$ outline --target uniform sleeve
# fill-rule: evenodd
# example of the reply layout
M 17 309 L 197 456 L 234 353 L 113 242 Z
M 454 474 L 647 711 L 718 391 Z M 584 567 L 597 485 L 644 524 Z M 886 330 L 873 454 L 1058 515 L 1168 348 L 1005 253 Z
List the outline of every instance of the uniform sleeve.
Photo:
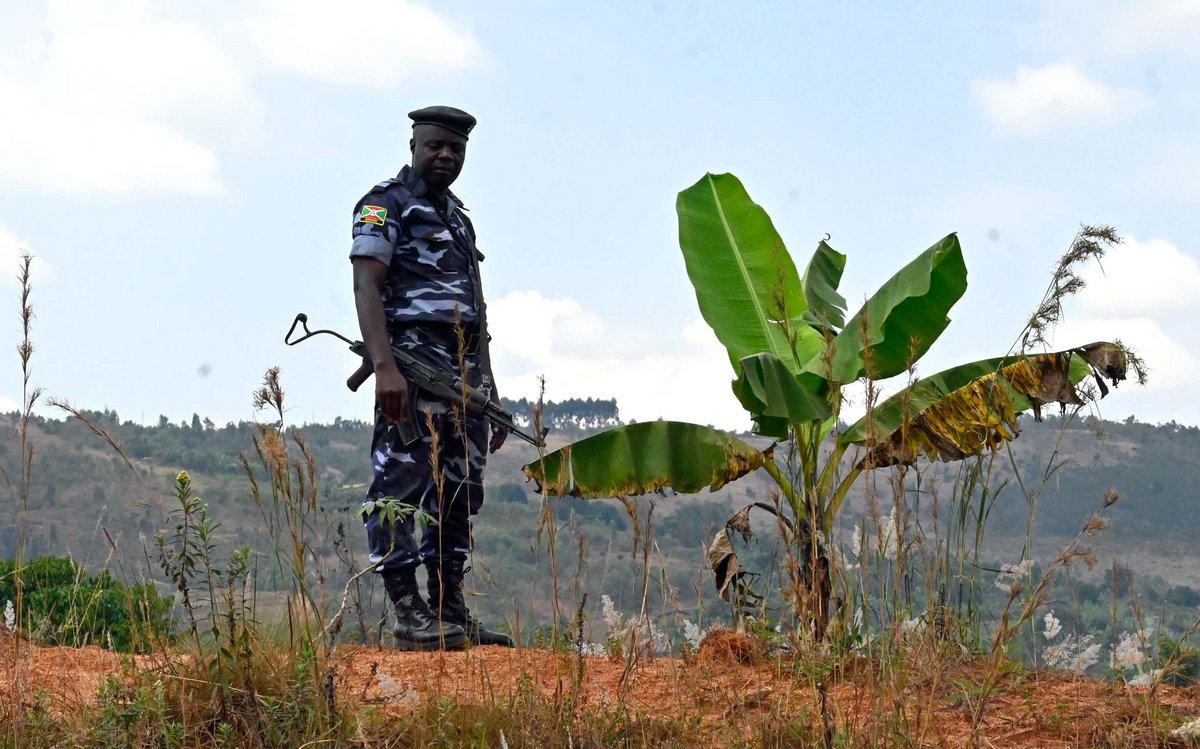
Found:
M 461 219 L 467 231 L 471 241 L 471 245 L 477 259 L 481 262 L 486 259 L 485 255 L 479 249 L 477 245 L 477 235 L 473 223 L 467 214 L 465 210 L 461 210 L 456 213 Z
M 389 197 L 386 193 L 372 192 L 362 198 L 356 205 L 352 219 L 352 242 L 350 258 L 367 257 L 378 260 L 386 265 L 390 264 L 400 234 L 399 225 L 400 211 L 395 200 Z

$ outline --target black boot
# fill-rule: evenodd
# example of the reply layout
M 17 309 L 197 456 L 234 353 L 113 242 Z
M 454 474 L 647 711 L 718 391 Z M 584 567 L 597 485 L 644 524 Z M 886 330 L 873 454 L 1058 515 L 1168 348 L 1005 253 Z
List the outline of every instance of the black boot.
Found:
M 399 570 L 384 572 L 382 576 L 385 589 L 391 603 L 395 619 L 393 627 L 394 645 L 398 650 L 413 651 L 451 650 L 466 647 L 468 637 L 460 626 L 439 620 L 432 615 L 419 593 L 413 566 Z
M 465 565 L 462 560 L 443 560 L 439 571 L 438 559 L 434 558 L 425 562 L 428 574 L 428 587 L 430 608 L 441 621 L 462 627 L 472 645 L 498 645 L 506 647 L 514 647 L 514 641 L 509 635 L 487 629 L 482 623 L 469 612 L 465 601 L 464 588 Z

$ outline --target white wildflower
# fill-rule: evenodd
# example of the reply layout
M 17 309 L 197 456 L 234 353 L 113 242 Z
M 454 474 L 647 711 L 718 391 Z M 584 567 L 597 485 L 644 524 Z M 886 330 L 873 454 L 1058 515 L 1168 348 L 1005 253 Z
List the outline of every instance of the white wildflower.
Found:
M 1046 640 L 1053 640 L 1061 631 L 1061 623 L 1054 615 L 1053 609 L 1044 616 L 1044 628 L 1042 633 Z
M 6 631 L 10 634 L 15 633 L 15 611 L 12 600 L 7 600 L 5 604 L 4 613 L 4 624 Z
M 1200 739 L 1200 716 L 1185 723 L 1171 732 L 1172 737 L 1183 739 Z
M 1163 669 L 1153 669 L 1143 673 L 1138 674 L 1126 683 L 1130 686 L 1144 686 L 1148 687 L 1160 682 L 1164 673 Z
M 1069 670 L 1077 674 L 1081 674 L 1085 673 L 1087 669 L 1099 662 L 1100 644 L 1093 644 L 1081 651 L 1073 661 Z
M 1067 635 L 1066 639 L 1056 645 L 1047 646 L 1042 653 L 1042 659 L 1048 669 L 1062 669 L 1063 664 L 1067 662 L 1067 648 L 1072 636 Z
M 616 610 L 615 605 L 610 596 L 605 593 L 602 597 L 602 618 L 611 630 L 619 630 L 623 628 L 624 622 L 623 616 Z
M 609 629 L 607 639 L 610 645 L 616 647 L 629 647 L 664 654 L 669 653 L 671 649 L 670 642 L 665 633 L 655 626 L 648 616 L 626 619 L 616 608 L 611 598 L 605 594 L 602 598 L 602 617 Z
M 856 523 L 853 528 L 851 543 L 851 551 L 856 558 L 860 558 L 862 553 L 862 535 L 863 531 L 861 523 Z
M 510 749 L 504 733 L 502 729 L 500 732 L 500 745 L 501 749 Z
M 1091 634 L 1080 637 L 1073 635 L 1067 635 L 1059 643 L 1047 646 L 1043 653 L 1044 662 L 1049 668 L 1082 674 L 1099 660 L 1100 645 L 1092 642 L 1094 638 Z
M 686 640 L 693 649 L 699 649 L 701 638 L 701 634 L 699 626 L 689 620 L 685 619 L 683 626 L 684 636 Z
M 1110 655 L 1110 666 L 1115 669 L 1123 670 L 1140 667 L 1147 657 L 1142 648 L 1146 646 L 1149 632 L 1143 631 L 1131 633 L 1122 633 L 1119 641 Z
M 1011 596 L 1017 588 L 1018 583 L 1024 578 L 1028 576 L 1033 567 L 1033 559 L 1027 559 L 1015 565 L 1002 564 L 1000 573 L 994 583 L 995 587 Z
M 902 634 L 914 633 L 918 631 L 923 619 L 919 617 L 907 618 L 900 623 L 899 629 Z
M 669 655 L 672 650 L 670 640 L 664 632 L 651 624 L 651 634 L 654 651 L 659 654 L 665 655 Z

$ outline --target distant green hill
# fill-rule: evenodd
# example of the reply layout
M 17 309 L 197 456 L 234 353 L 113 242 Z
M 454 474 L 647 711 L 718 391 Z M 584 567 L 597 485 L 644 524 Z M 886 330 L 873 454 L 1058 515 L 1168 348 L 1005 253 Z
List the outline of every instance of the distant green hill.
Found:
M 260 584 L 269 589 L 271 544 L 260 508 L 250 499 L 249 482 L 239 454 L 256 466 L 253 423 L 217 425 L 198 415 L 182 424 L 137 425 L 111 412 L 88 412 L 86 416 L 116 440 L 135 467 L 130 471 L 116 452 L 79 421 L 37 418 L 30 424 L 34 458 L 26 524 L 26 556 L 71 555 L 91 572 L 106 566 L 128 582 L 163 578 L 156 564 L 155 534 L 171 529 L 172 483 L 180 469 L 190 472 L 195 492 L 208 501 L 225 552 L 248 543 L 261 559 Z M 985 556 L 1001 561 L 1017 561 L 1030 513 L 1028 496 L 1036 496 L 1034 554 L 1045 559 L 1079 528 L 1111 488 L 1123 497 L 1107 514 L 1114 523 L 1097 543 L 1106 566 L 1114 559 L 1144 576 L 1158 576 L 1164 593 L 1172 586 L 1200 588 L 1200 551 L 1195 551 L 1193 518 L 1200 516 L 1200 428 L 1081 420 L 1064 427 L 1059 418 L 1039 423 L 1024 418 L 1021 438 L 995 458 L 991 482 L 1000 492 L 988 520 Z M 704 561 L 705 545 L 727 516 L 748 501 L 770 501 L 772 483 L 763 476 L 753 476 L 711 494 L 651 498 L 635 500 L 639 524 L 653 532 L 653 553 L 646 568 L 644 549 L 634 549 L 633 519 L 617 500 L 556 500 L 548 510 L 555 519 L 560 603 L 570 610 L 587 594 L 589 610 L 607 593 L 624 612 L 640 608 L 639 580 L 647 575 L 659 589 L 650 602 L 660 612 L 677 608 L 687 618 L 722 619 L 724 605 L 715 597 Z M 520 467 L 537 457 L 527 444 L 512 439 L 488 464 L 486 503 L 476 525 L 475 576 L 479 608 L 510 620 L 538 621 L 548 615 L 553 577 L 548 563 L 547 514 Z M 337 598 L 350 571 L 366 565 L 360 520 L 355 516 L 368 476 L 369 423 L 339 419 L 330 424 L 304 424 L 285 433 L 302 439 L 316 462 L 320 548 L 321 582 L 331 600 Z M 582 400 L 553 405 L 546 411 L 552 448 L 619 421 L 615 401 Z M 19 446 L 17 414 L 0 415 L 0 464 L 8 478 L 9 509 L 0 523 L 0 559 L 14 555 L 18 521 Z M 909 493 L 927 513 L 933 498 L 949 503 L 963 467 L 941 464 L 921 467 L 923 494 Z M 895 500 L 882 470 L 862 483 L 844 516 L 848 525 L 869 514 L 872 497 L 885 515 Z M 745 552 L 746 559 L 770 567 L 774 535 L 767 532 Z M 509 402 L 514 413 L 527 414 L 529 403 Z M 1043 482 L 1050 459 L 1056 467 Z M 301 457 L 292 441 L 292 460 Z

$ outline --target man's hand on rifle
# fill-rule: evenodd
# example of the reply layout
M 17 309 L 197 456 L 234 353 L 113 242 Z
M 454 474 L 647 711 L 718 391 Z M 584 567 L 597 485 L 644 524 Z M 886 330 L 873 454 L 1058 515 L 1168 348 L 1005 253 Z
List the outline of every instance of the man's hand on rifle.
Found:
M 376 377 L 376 395 L 381 410 L 386 418 L 395 423 L 406 422 L 409 418 L 409 389 L 407 379 L 401 374 L 392 356 L 386 326 L 386 317 L 381 298 L 381 293 L 387 278 L 388 266 L 381 261 L 367 257 L 353 258 L 353 278 L 356 309 L 366 351 L 373 364 Z
M 409 386 L 405 377 L 401 374 L 394 361 L 390 357 L 381 364 L 376 365 L 375 370 L 377 399 L 384 416 L 393 422 L 408 422 L 410 413 L 409 402 Z
M 489 453 L 494 453 L 498 451 L 505 441 L 508 434 L 508 430 L 502 426 L 492 423 L 491 425 L 491 439 L 489 445 Z

